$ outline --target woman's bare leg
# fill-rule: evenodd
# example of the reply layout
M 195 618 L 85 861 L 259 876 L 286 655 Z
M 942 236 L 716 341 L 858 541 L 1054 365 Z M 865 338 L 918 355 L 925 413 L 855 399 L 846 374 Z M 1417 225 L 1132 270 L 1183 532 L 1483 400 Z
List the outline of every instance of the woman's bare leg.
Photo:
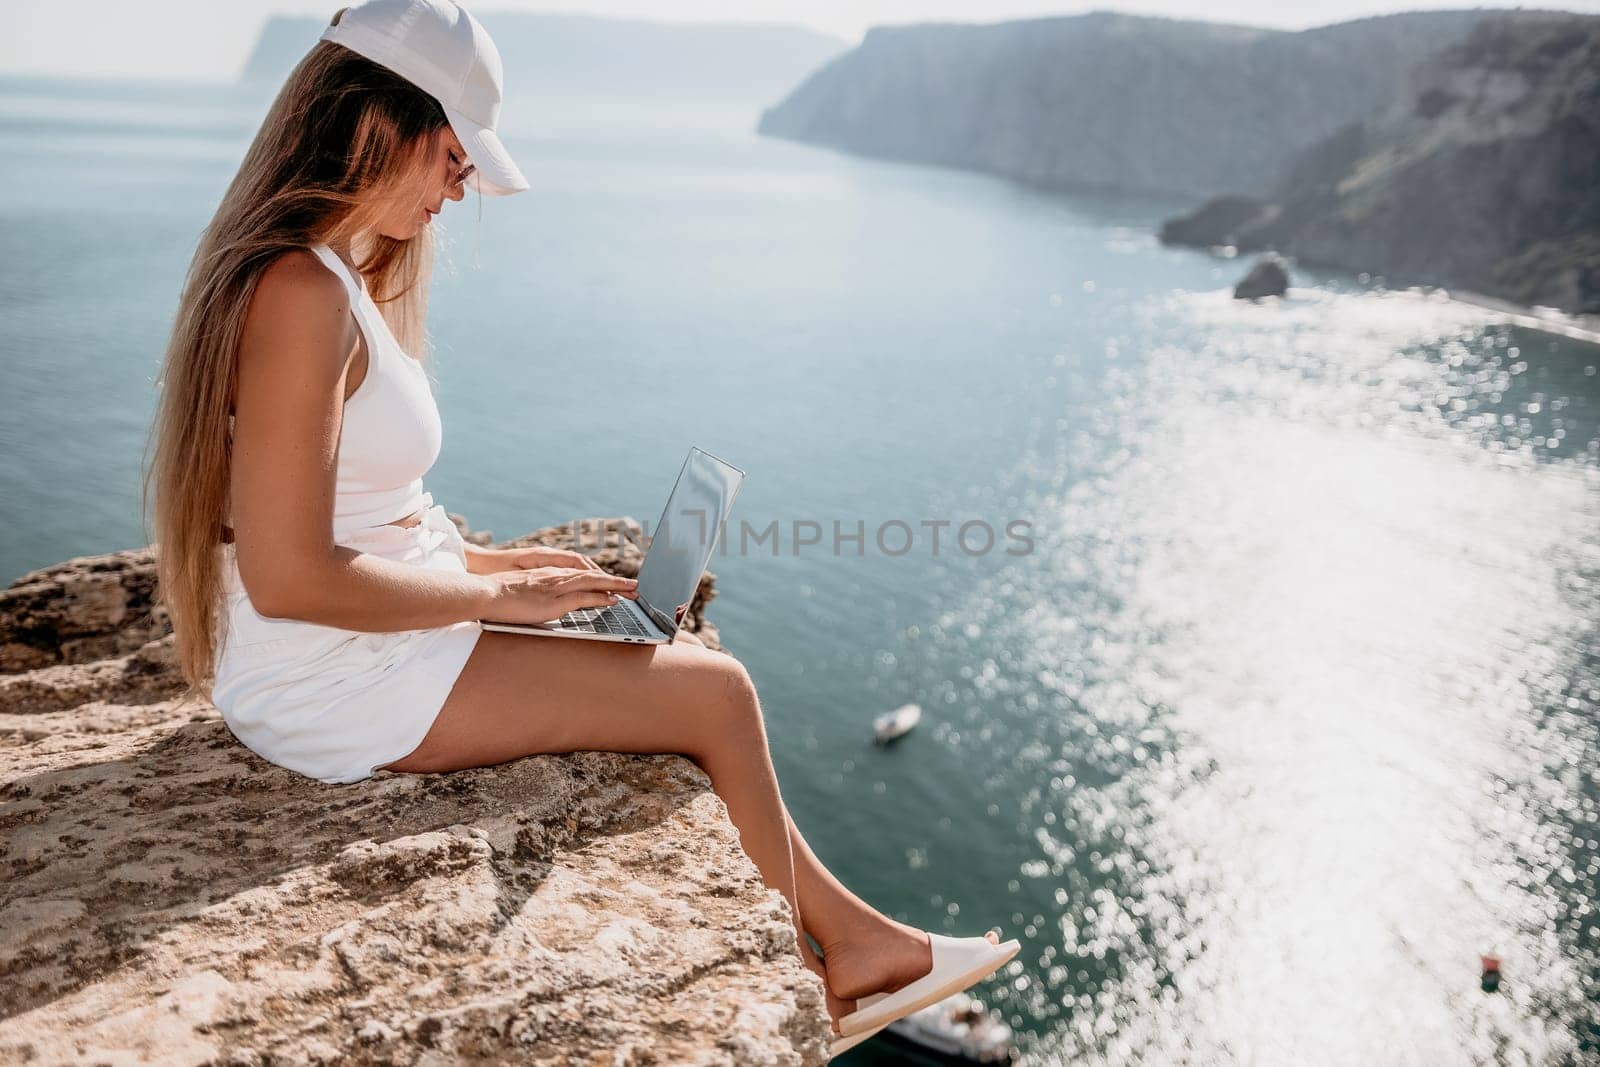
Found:
M 788 828 L 754 688 L 743 666 L 735 658 L 681 645 L 651 646 L 514 636 L 490 631 L 483 633 L 433 726 L 417 750 L 389 766 L 398 771 L 433 772 L 490 765 L 527 755 L 585 750 L 682 754 L 696 761 L 709 775 L 764 882 L 784 895 L 798 915 Z
M 628 646 L 615 643 L 521 637 L 489 631 L 483 634 L 428 735 L 414 752 L 388 766 L 395 771 L 427 773 L 490 765 L 533 754 L 586 750 L 683 754 L 698 763 L 711 779 L 764 882 L 784 895 L 794 914 L 800 958 L 828 984 L 830 1012 L 835 1018 L 852 1007 L 847 1001 L 876 991 L 895 989 L 926 973 L 932 962 L 922 933 L 883 916 L 845 889 L 817 859 L 791 820 L 780 795 L 754 686 L 742 665 L 734 657 L 696 647 L 699 641 L 681 640 L 666 646 Z M 804 937 L 808 930 L 822 946 L 830 967 L 817 957 Z
M 847 889 L 817 857 L 784 806 L 803 930 L 820 945 L 825 959 L 817 957 L 802 937 L 801 952 L 807 966 L 824 977 L 829 993 L 829 1011 L 835 1018 L 853 1009 L 853 1000 L 881 989 L 892 990 L 926 973 L 931 967 L 931 947 L 923 932 L 886 916 Z M 695 635 L 680 630 L 676 642 L 706 647 Z
M 587 750 L 644 753 L 681 753 L 707 772 L 762 879 L 789 901 L 796 925 L 797 948 L 804 963 L 826 980 L 826 970 L 805 940 L 803 907 L 796 890 L 787 812 L 783 805 L 754 687 L 744 667 L 733 657 L 680 642 L 664 646 L 631 646 L 607 642 L 523 637 L 490 631 L 483 633 L 430 731 L 415 751 L 388 766 L 390 770 L 427 773 L 490 765 L 533 754 Z
M 830 988 L 854 999 L 880 989 L 883 972 L 900 973 L 910 967 L 913 979 L 931 969 L 931 948 L 921 932 L 896 921 L 866 903 L 839 882 L 815 854 L 784 805 L 794 877 L 795 893 L 804 931 L 817 941 L 825 956 L 832 952 L 835 964 L 828 976 Z M 802 954 L 808 965 L 824 974 L 825 964 L 802 943 Z M 854 944 L 868 949 L 874 966 L 861 967 L 862 953 L 846 953 L 845 946 Z M 679 631 L 674 643 L 706 647 L 697 637 L 686 631 Z M 842 968 L 839 963 L 847 958 L 856 966 Z
M 864 902 L 840 882 L 815 855 L 787 811 L 791 853 L 793 857 L 797 891 L 807 918 L 807 930 L 826 951 L 827 945 L 841 941 L 846 931 L 856 927 L 882 925 L 892 921 L 881 912 Z

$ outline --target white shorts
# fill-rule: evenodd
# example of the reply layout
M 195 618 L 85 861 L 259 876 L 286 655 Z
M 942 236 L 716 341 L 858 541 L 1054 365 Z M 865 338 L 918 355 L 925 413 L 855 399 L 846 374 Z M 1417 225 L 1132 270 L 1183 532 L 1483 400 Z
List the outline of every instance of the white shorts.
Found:
M 328 783 L 354 782 L 414 751 L 426 736 L 484 629 L 478 621 L 464 621 L 439 628 L 383 632 L 354 631 L 297 620 L 265 617 L 255 610 L 238 575 L 233 544 L 223 544 L 223 579 L 227 630 L 218 657 L 212 700 L 236 738 L 257 754 L 282 767 Z M 426 492 L 424 519 L 412 528 L 388 525 L 359 530 L 337 542 L 362 552 L 431 569 L 466 573 L 465 543 L 444 510 Z

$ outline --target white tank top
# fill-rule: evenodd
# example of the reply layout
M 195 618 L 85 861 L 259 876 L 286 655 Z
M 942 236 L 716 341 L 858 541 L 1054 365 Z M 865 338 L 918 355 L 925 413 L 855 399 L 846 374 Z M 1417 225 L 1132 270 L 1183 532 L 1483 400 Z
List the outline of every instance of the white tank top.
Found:
M 336 544 L 357 530 L 382 525 L 407 516 L 426 505 L 422 478 L 436 460 L 442 445 L 442 424 L 425 368 L 402 349 L 364 285 L 326 244 L 315 244 L 309 249 L 343 281 L 350 296 L 352 311 L 368 347 L 368 365 L 365 378 L 344 404 L 338 451 L 332 537 Z
M 330 248 L 320 243 L 311 250 L 344 281 L 351 295 L 354 316 L 365 337 L 369 355 L 366 377 L 344 405 L 339 445 L 333 522 L 335 541 L 355 530 L 384 524 L 407 516 L 424 506 L 423 476 L 437 460 L 442 444 L 442 424 L 425 368 L 401 348 L 365 287 Z

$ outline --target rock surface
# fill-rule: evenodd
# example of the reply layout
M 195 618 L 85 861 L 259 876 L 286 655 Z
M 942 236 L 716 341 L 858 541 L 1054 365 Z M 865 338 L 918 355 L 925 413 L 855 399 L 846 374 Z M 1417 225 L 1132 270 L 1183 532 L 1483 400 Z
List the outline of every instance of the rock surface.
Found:
M 1249 233 L 1270 222 L 1277 210 L 1275 206 L 1251 197 L 1232 195 L 1212 199 L 1191 214 L 1167 220 L 1161 228 L 1160 237 L 1164 243 L 1207 247 L 1238 247 L 1241 234 Z
M 0 596 L 0 638 L 7 653 L 0 691 L 0 1063 L 332 1064 L 573 1063 L 822 1064 L 828 1025 L 821 985 L 796 956 L 787 904 L 764 886 L 703 773 L 681 757 L 595 753 L 530 758 L 493 768 L 429 777 L 383 774 L 356 785 L 326 786 L 267 764 L 235 741 L 209 704 L 180 705 L 170 639 L 153 599 L 153 561 L 148 549 L 80 560 L 26 575 Z M 639 550 L 621 540 L 597 557 L 613 570 L 637 569 Z M 544 530 L 513 543 L 571 543 L 569 527 Z M 631 520 L 589 520 L 583 528 L 623 530 Z
M 1101 12 L 982 25 L 931 24 L 872 28 L 859 47 L 830 61 L 761 117 L 761 133 L 877 157 L 979 170 L 1049 187 L 1153 191 L 1205 198 L 1227 192 L 1266 193 L 1301 150 L 1393 103 L 1417 63 L 1465 35 L 1484 15 L 1477 11 L 1423 12 L 1356 20 L 1292 33 L 1217 23 Z
M 1381 116 L 1345 128 L 1303 152 L 1275 191 L 1254 200 L 1233 195 L 1165 225 L 1161 237 L 1170 244 L 1235 245 L 1240 251 L 1275 249 L 1308 263 L 1383 274 L 1391 284 L 1431 284 L 1459 288 L 1528 305 L 1545 305 L 1578 314 L 1600 314 L 1600 18 L 1530 12 L 1485 20 L 1470 36 L 1419 69 L 1411 89 Z
M 1286 265 L 1280 257 L 1269 254 L 1259 258 L 1248 273 L 1236 286 L 1233 295 L 1235 299 L 1256 300 L 1266 297 L 1283 297 L 1286 293 L 1290 282 Z

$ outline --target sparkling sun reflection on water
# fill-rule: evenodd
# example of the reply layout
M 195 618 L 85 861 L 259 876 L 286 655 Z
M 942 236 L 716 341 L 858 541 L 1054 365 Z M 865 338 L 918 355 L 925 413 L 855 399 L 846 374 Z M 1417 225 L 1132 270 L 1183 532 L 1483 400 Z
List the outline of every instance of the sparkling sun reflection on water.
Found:
M 1600 501 L 1593 350 L 1568 344 L 1535 374 L 1515 342 L 1545 344 L 1457 304 L 1405 294 L 1379 296 L 1296 290 L 1282 307 L 1238 305 L 1223 294 L 1180 294 L 1146 309 L 1183 341 L 1113 366 L 1093 414 L 1075 415 L 1054 454 L 1033 457 L 1034 483 L 1061 487 L 1033 504 L 1054 519 L 1025 575 L 1038 600 L 1018 614 L 1018 573 L 993 579 L 923 651 L 931 661 L 984 662 L 971 676 L 968 733 L 1028 738 L 996 757 L 991 779 L 1023 794 L 1022 818 L 1037 846 L 1011 886 L 1026 952 L 991 999 L 1017 1022 L 1043 1024 L 1029 1062 L 1382 1063 L 1547 1063 L 1598 1055 L 1596 886 L 1600 876 L 1595 734 Z M 1479 990 L 1479 953 L 1501 955 L 1508 981 L 1494 996 Z M 1108 372 L 1070 354 L 1062 362 L 1068 382 Z

